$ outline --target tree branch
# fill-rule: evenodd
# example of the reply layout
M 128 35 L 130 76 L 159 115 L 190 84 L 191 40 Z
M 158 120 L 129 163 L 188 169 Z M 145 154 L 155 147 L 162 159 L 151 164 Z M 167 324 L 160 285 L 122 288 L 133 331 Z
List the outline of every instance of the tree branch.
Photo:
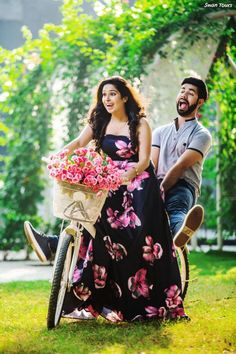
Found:
M 229 54 L 227 54 L 227 55 L 229 62 L 231 68 L 234 76 L 236 77 L 236 64 Z
M 226 10 L 228 11 L 223 10 L 221 11 L 215 12 L 207 14 L 206 17 L 212 20 L 230 16 L 236 16 L 236 10 Z

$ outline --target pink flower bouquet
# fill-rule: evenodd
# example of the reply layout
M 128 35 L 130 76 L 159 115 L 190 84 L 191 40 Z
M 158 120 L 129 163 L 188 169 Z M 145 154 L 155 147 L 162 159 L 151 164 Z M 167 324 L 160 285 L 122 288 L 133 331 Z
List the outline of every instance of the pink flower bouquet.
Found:
M 100 190 L 114 190 L 118 189 L 122 182 L 121 179 L 121 175 L 122 171 L 118 168 L 117 164 L 109 157 L 105 155 L 101 155 L 91 147 L 89 148 L 80 148 L 75 150 L 71 156 L 67 156 L 67 152 L 66 150 L 59 154 L 50 156 L 51 162 L 48 164 L 49 174 L 58 181 L 76 185 L 81 184 L 96 192 Z
M 51 156 L 48 166 L 50 176 L 54 178 L 53 211 L 55 216 L 64 219 L 79 221 L 94 237 L 95 229 L 91 227 L 96 221 L 105 202 L 109 190 L 114 190 L 118 189 L 122 182 L 121 175 L 122 171 L 114 161 L 109 157 L 105 155 L 101 155 L 95 151 L 95 148 L 82 148 L 76 149 L 72 155 L 68 156 L 67 151 Z

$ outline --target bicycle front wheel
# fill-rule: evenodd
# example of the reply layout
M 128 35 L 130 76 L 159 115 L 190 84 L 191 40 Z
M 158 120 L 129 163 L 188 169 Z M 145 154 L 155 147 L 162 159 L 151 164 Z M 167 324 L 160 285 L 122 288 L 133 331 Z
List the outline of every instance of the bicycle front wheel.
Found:
M 180 271 L 182 287 L 182 299 L 184 299 L 186 295 L 188 287 L 189 281 L 189 266 L 188 255 L 188 251 L 187 247 L 181 248 L 176 247 L 176 250 L 179 267 Z
M 65 296 L 67 290 L 69 271 L 71 263 L 72 255 L 72 248 L 73 246 L 71 240 L 74 237 L 66 233 L 60 236 L 63 238 L 57 259 L 56 258 L 56 263 L 54 266 L 54 273 L 52 281 L 51 294 L 50 294 L 47 319 L 47 326 L 49 330 L 55 327 L 59 324 L 61 316 L 63 304 Z

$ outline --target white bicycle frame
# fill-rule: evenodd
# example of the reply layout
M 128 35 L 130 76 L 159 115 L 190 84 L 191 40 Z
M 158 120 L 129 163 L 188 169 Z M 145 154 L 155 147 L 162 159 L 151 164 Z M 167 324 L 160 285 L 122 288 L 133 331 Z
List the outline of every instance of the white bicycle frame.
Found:
M 52 280 L 54 276 L 55 269 L 60 251 L 63 239 L 64 236 L 65 238 L 65 234 L 69 234 L 69 235 L 73 236 L 73 251 L 72 258 L 70 257 L 69 256 L 70 264 L 67 265 L 66 269 L 68 270 L 68 274 L 64 274 L 64 281 L 66 278 L 66 286 L 69 291 L 72 286 L 73 280 L 73 275 L 77 260 L 81 243 L 81 238 L 83 226 L 77 221 L 73 220 L 71 220 L 70 224 L 60 233 L 59 240 L 55 257 L 52 275 Z M 62 223 L 62 227 L 63 229 L 64 222 Z

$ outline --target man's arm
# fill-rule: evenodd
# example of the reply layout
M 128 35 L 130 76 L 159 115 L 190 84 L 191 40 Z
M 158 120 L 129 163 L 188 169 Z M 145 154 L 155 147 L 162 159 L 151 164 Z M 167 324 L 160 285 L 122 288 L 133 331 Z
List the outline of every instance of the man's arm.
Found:
M 160 152 L 160 148 L 156 146 L 152 146 L 151 155 L 151 159 L 154 165 L 155 170 L 156 172 L 158 168 L 159 156 Z
M 183 175 L 184 171 L 198 162 L 201 162 L 203 157 L 202 156 L 200 152 L 193 150 L 187 149 L 180 157 L 174 165 L 168 172 L 164 178 L 161 184 L 165 192 L 171 188 L 179 179 Z

